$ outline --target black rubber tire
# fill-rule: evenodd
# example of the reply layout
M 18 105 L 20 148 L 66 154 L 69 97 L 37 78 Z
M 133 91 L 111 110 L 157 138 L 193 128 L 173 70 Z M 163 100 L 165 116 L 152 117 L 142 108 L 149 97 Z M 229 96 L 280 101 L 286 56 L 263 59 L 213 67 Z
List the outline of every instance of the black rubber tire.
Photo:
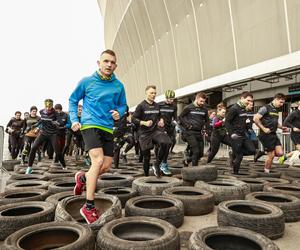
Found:
M 232 200 L 237 200 L 244 199 L 246 194 L 250 193 L 250 188 L 248 184 L 239 180 L 227 179 L 220 179 L 218 180 L 206 183 L 202 181 L 198 181 L 195 183 L 195 187 L 207 190 L 213 193 L 215 198 L 215 203 L 216 205 L 223 201 Z
M 95 194 L 95 207 L 102 213 L 99 219 L 93 223 L 88 225 L 92 229 L 94 233 L 97 233 L 102 226 L 106 223 L 110 221 L 121 217 L 122 213 L 122 209 L 120 200 L 116 197 L 111 195 Z M 86 223 L 84 219 L 80 214 L 80 209 L 85 203 L 86 199 L 84 195 L 74 196 L 67 197 L 60 201 L 57 205 L 55 213 L 55 221 L 70 221 L 82 223 Z
M 74 177 L 77 171 L 73 170 L 68 170 L 57 169 L 53 170 L 50 170 L 44 173 L 44 174 L 48 180 L 50 180 L 56 178 L 70 177 Z
M 234 250 L 280 250 L 278 246 L 273 242 L 269 239 L 263 235 L 243 228 L 231 227 L 210 227 L 198 230 L 191 235 L 189 241 L 188 250 L 211 250 L 216 249 L 223 250 L 227 249 Z
M 178 187 L 174 187 L 165 189 L 162 194 L 162 195 L 168 197 L 172 197 L 181 200 L 184 206 L 184 215 L 189 216 L 195 216 L 207 214 L 213 211 L 214 209 L 214 203 L 215 203 L 213 194 L 209 191 L 206 190 L 193 187 L 188 187 L 180 186 Z
M 249 200 L 258 201 L 274 205 L 278 207 L 284 212 L 285 218 L 285 222 L 294 222 L 299 220 L 300 218 L 300 199 L 294 196 L 285 194 L 269 192 L 254 192 L 247 195 L 246 196 L 246 200 Z
M 6 160 L 2 161 L 2 167 L 8 171 L 12 171 L 14 170 L 14 166 L 18 164 L 20 164 L 20 160 Z
M 300 198 L 300 186 L 295 185 L 291 184 L 275 184 L 271 186 L 268 185 L 264 186 L 264 190 L 262 191 L 271 192 L 275 192 L 292 195 L 297 197 Z
M 169 166 L 169 170 L 171 171 L 172 175 L 181 174 L 182 168 L 183 170 L 183 166 L 182 164 L 178 164 L 177 162 L 175 163 L 170 163 Z
M 257 176 L 257 174 L 253 172 L 249 172 L 248 170 L 240 170 L 238 174 L 234 174 L 232 171 L 228 171 L 224 173 L 224 175 L 228 175 L 234 177 L 238 178 L 236 179 L 245 178 L 256 178 Z
M 28 180 L 32 181 L 39 180 L 46 180 L 45 176 L 43 175 L 39 175 L 33 174 L 29 175 L 25 174 L 20 174 L 12 173 L 10 178 L 7 182 L 7 185 L 14 182 L 24 180 Z
M 267 185 L 282 184 L 287 184 L 291 183 L 287 180 L 278 178 L 266 177 L 259 177 L 256 179 L 260 180 L 264 180 L 268 182 L 268 183 L 265 184 Z
M 132 198 L 128 200 L 125 206 L 125 217 L 134 216 L 145 216 L 157 218 L 167 221 L 176 227 L 180 227 L 183 223 L 184 219 L 184 207 L 182 202 L 178 199 L 172 197 L 158 196 L 150 196 L 146 195 L 144 196 L 140 196 Z
M 59 201 L 63 200 L 65 198 L 72 196 L 74 196 L 74 192 L 72 191 L 64 191 L 66 192 L 62 192 L 50 195 L 46 200 L 48 202 L 50 202 L 54 204 L 55 206 L 56 207 Z
M 176 178 L 170 177 L 165 177 L 157 178 L 153 176 L 148 176 L 150 177 L 140 177 L 134 180 L 132 184 L 132 188 L 137 191 L 139 195 L 161 195 L 163 191 L 167 188 L 171 187 L 180 186 L 182 183 L 182 181 Z
M 42 189 L 24 189 L 20 190 L 16 189 L 18 190 L 9 190 L 2 193 L 0 193 L 0 206 L 3 205 L 16 203 L 28 201 L 45 201 L 45 200 L 50 194 L 48 190 Z
M 287 180 L 291 182 L 296 180 L 300 180 L 300 171 L 285 171 L 287 172 L 283 172 L 282 177 L 282 178 Z
M 131 176 L 135 178 L 140 177 L 144 175 L 142 171 L 137 170 L 133 170 L 119 169 L 114 169 L 115 171 L 114 173 L 122 175 L 127 175 Z
M 131 249 L 138 250 L 180 250 L 180 241 L 179 234 L 176 228 L 169 223 L 165 221 L 156 218 L 137 216 L 139 217 L 128 217 L 115 220 L 108 223 L 102 227 L 97 236 L 97 250 L 127 250 Z
M 65 178 L 60 178 L 52 179 L 49 183 L 48 189 L 51 194 L 59 193 L 62 192 L 66 191 L 70 191 L 74 190 L 75 184 L 76 186 L 75 179 L 72 177 L 67 177 Z
M 212 181 L 217 179 L 218 172 L 217 169 L 218 168 L 214 165 L 210 165 L 208 164 L 206 165 L 182 168 L 182 179 L 186 181 L 190 181 L 194 182 L 198 181 L 198 180 L 207 182 Z
M 265 174 L 264 169 L 253 169 L 251 170 L 249 171 L 253 173 L 254 173 L 258 176 L 256 177 L 267 177 L 276 178 L 280 178 L 281 174 L 280 172 L 272 169 L 271 168 L 270 173 L 266 173 Z
M 127 201 L 132 198 L 137 196 L 138 195 L 137 191 L 132 189 L 133 188 L 125 187 L 111 187 L 107 188 L 104 188 L 98 191 L 97 193 L 102 194 L 106 194 L 116 196 L 121 202 L 122 208 L 124 208 Z
M 232 200 L 230 201 L 225 201 L 219 204 L 218 208 L 217 219 L 219 226 L 233 226 L 248 229 L 262 234 L 271 239 L 277 239 L 283 236 L 285 227 L 285 218 L 282 210 L 276 206 L 261 202 L 257 202 L 246 200 Z
M 95 238 L 90 228 L 84 226 L 77 223 L 65 222 L 51 222 L 49 223 L 43 223 L 35 225 L 30 226 L 22 229 L 12 234 L 5 240 L 4 245 L 4 250 L 15 249 L 13 250 L 30 249 L 52 249 L 75 250 L 95 250 Z
M 33 167 L 32 174 L 41 175 L 43 175 L 45 172 L 45 170 L 38 169 L 34 169 Z M 21 169 L 17 171 L 14 171 L 18 174 L 25 174 L 26 173 L 26 169 Z
M 21 180 L 23 181 L 18 181 L 11 183 L 10 184 L 6 186 L 6 190 L 13 190 L 17 189 L 22 190 L 25 188 L 31 188 L 44 189 L 48 189 L 49 183 L 49 182 L 41 180 Z
M 112 174 L 103 174 L 97 182 L 97 190 L 108 187 L 114 187 L 118 186 L 125 187 L 131 187 L 134 179 L 133 177 L 128 175 Z
M 240 178 L 238 179 L 248 184 L 250 188 L 250 192 L 255 192 L 262 191 L 264 187 L 268 182 L 263 180 L 260 180 L 256 178 Z
M 25 165 L 18 164 L 14 166 L 14 172 L 17 173 L 24 174 L 26 172 L 27 166 Z M 33 165 L 32 168 L 35 172 L 35 170 L 40 170 L 44 172 L 48 170 L 48 168 L 46 167 L 40 167 L 36 165 Z
M 224 179 L 229 179 L 238 180 L 238 178 L 234 176 L 228 175 L 218 174 L 218 176 L 217 180 Z
M 55 208 L 53 204 L 48 202 L 38 201 L 28 201 L 24 202 L 6 205 L 0 206 L 0 240 L 4 240 L 8 236 L 18 230 L 27 227 L 31 225 L 38 224 L 44 222 L 48 222 L 53 221 L 54 218 Z

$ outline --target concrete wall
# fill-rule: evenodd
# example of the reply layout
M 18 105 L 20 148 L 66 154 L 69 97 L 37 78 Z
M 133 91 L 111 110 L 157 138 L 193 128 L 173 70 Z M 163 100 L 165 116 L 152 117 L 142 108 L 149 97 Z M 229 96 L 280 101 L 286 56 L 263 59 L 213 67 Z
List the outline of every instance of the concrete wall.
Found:
M 118 68 L 116 72 L 119 78 L 124 82 L 127 92 L 127 98 L 130 106 L 137 105 L 144 97 L 144 87 L 149 84 L 157 84 L 159 95 L 167 89 L 177 89 L 222 74 L 300 50 L 300 0 L 294 0 L 159 0 L 97 0 L 104 18 L 106 48 L 111 48 L 116 51 L 118 59 Z

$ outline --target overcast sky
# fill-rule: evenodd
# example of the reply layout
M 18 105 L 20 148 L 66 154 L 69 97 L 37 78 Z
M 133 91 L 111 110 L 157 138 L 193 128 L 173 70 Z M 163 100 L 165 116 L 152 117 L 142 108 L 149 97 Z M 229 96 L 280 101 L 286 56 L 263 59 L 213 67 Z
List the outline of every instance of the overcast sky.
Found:
M 22 112 L 29 111 L 30 106 L 36 105 L 39 109 L 43 108 L 43 100 L 47 98 L 53 99 L 55 103 L 61 103 L 64 109 L 68 110 L 68 99 L 71 92 L 76 86 L 80 79 L 93 73 L 97 68 L 96 62 L 100 53 L 104 49 L 102 16 L 96 0 L 0 0 L 0 30 L 1 34 L 0 45 L 0 125 L 5 126 L 18 109 Z

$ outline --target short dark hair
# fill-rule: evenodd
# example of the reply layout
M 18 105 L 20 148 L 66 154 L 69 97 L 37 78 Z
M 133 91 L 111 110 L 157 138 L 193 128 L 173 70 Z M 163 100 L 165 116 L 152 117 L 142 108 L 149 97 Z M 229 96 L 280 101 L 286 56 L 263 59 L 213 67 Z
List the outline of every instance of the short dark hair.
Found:
M 31 112 L 33 110 L 37 110 L 37 107 L 35 106 L 31 106 L 30 111 Z
M 243 98 L 241 97 L 245 98 L 249 97 L 253 98 L 253 94 L 252 93 L 248 91 L 245 91 L 241 93 L 240 98 Z
M 56 104 L 54 107 L 54 109 L 57 109 L 62 110 L 62 105 L 60 104 Z
M 276 95 L 275 93 L 274 99 L 279 99 L 286 100 L 286 95 L 285 95 L 282 93 L 277 93 Z
M 17 111 L 16 110 L 15 115 L 20 114 L 20 115 L 23 114 L 19 111 Z
M 154 85 L 149 85 L 145 88 L 145 92 L 146 91 L 151 88 L 155 89 L 156 91 L 156 86 Z
M 197 93 L 195 98 L 197 99 L 200 98 L 207 99 L 207 95 L 203 92 L 199 92 Z
M 106 50 L 101 53 L 101 57 L 103 54 L 108 54 L 112 56 L 116 57 L 116 55 L 114 51 L 109 49 Z

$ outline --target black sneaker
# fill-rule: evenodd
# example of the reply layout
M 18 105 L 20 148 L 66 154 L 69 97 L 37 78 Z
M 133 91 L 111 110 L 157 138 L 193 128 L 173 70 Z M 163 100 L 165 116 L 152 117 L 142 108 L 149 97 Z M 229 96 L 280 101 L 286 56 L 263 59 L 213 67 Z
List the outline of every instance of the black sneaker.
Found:
M 154 163 L 152 166 L 152 167 L 154 174 L 157 178 L 160 178 L 160 169 L 158 165 L 157 167 Z

